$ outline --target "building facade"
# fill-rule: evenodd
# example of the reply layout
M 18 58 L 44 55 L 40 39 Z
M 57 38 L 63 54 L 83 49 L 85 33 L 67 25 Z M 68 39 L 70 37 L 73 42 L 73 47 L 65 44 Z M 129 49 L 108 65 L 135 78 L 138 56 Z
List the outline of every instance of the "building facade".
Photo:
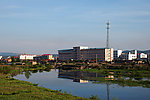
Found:
M 0 56 L 0 61 L 2 58 L 2 56 Z
M 68 60 L 72 60 L 70 59 L 77 60 L 92 60 L 99 59 L 99 61 L 112 61 L 113 59 L 113 48 L 91 48 L 79 46 L 80 47 L 73 47 L 73 49 L 59 50 L 58 51 L 59 56 L 59 60 L 64 60 L 62 61 Z
M 33 56 L 34 57 L 37 55 L 29 54 L 23 54 L 19 55 L 20 60 L 33 60 Z
M 51 54 L 44 54 L 42 55 L 41 55 L 34 57 L 34 60 L 38 61 L 43 60 L 54 60 L 53 55 Z
M 148 55 L 144 53 L 138 53 L 138 58 L 141 59 L 147 59 L 148 57 Z
M 125 60 L 132 60 L 137 59 L 137 50 L 131 50 L 130 52 L 124 53 L 123 53 L 120 55 L 120 59 Z
M 113 52 L 114 56 L 114 60 L 115 60 L 119 59 L 120 55 L 121 57 L 122 51 L 123 50 L 114 50 L 114 54 Z

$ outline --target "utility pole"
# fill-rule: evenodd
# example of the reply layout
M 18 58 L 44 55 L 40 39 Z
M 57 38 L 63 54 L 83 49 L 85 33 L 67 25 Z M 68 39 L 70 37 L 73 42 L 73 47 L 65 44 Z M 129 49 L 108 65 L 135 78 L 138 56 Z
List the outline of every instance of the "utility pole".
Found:
M 97 53 L 96 56 L 96 63 L 98 63 L 97 58 Z

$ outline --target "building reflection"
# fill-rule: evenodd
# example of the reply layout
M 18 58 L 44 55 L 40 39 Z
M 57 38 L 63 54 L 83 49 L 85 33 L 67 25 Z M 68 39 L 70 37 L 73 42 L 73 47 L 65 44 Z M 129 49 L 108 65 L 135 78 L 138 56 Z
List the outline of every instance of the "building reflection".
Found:
M 88 83 L 90 81 L 96 81 L 95 77 L 104 77 L 104 76 L 98 73 L 90 72 L 79 71 L 65 70 L 59 69 L 58 76 L 58 78 L 63 78 L 72 79 L 74 83 L 75 82 L 84 83 Z
M 98 79 L 102 79 L 100 78 L 104 79 L 100 81 L 103 81 L 105 80 L 106 82 L 105 81 L 106 85 L 107 93 L 106 92 L 107 96 L 107 100 L 109 100 L 110 90 L 109 86 L 110 86 L 109 80 L 110 81 L 114 80 L 114 75 L 106 75 L 106 76 L 99 73 L 93 72 L 89 72 L 79 71 L 65 70 L 59 69 L 58 76 L 58 78 L 63 78 L 72 79 L 74 83 L 75 82 L 84 83 L 88 83 L 90 81 L 99 81 Z M 110 74 L 115 74 L 111 72 L 110 72 Z
M 59 69 L 58 74 L 58 78 L 64 78 L 71 79 L 74 81 L 72 82 L 86 83 L 89 81 L 100 81 L 97 79 L 103 79 L 103 81 L 106 80 L 104 81 L 114 80 L 114 75 L 104 75 L 100 73 L 92 72 L 77 71 L 69 70 L 65 70 Z
M 88 83 L 88 80 L 76 79 L 74 79 L 73 82 L 86 83 Z

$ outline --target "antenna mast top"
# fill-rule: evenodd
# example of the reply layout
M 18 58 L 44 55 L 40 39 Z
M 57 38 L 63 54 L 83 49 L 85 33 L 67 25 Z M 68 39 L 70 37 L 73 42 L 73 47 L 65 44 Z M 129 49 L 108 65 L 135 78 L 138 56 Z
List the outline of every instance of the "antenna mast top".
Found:
M 109 33 L 110 25 L 110 21 L 108 20 L 107 24 L 106 22 L 107 26 L 107 39 L 106 48 L 109 48 Z

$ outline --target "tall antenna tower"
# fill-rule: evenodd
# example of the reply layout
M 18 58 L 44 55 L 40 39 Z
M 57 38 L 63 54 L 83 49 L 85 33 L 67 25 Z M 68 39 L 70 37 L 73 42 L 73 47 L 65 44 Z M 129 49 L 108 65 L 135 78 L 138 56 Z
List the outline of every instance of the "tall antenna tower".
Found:
M 110 25 L 110 21 L 108 20 L 107 24 L 106 22 L 107 26 L 107 39 L 106 48 L 109 48 L 110 44 L 109 46 L 109 35 Z

